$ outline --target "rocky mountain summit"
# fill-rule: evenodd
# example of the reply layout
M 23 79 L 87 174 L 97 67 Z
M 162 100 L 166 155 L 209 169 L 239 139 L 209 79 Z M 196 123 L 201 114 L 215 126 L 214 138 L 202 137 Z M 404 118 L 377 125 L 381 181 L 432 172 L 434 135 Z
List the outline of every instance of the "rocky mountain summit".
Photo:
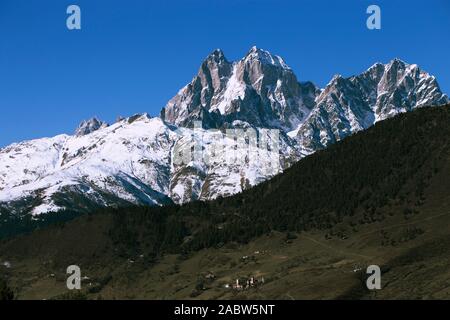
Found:
M 314 101 L 320 90 L 310 82 L 300 83 L 293 72 L 286 64 L 281 57 L 273 55 L 266 51 L 253 47 L 244 58 L 236 62 L 229 62 L 221 50 L 216 50 L 208 56 L 201 66 L 197 76 L 174 97 L 168 103 L 161 113 L 162 118 L 168 122 L 177 125 L 186 126 L 197 120 L 202 120 L 205 128 L 215 128 L 227 125 L 232 125 L 234 121 L 243 121 L 257 127 L 276 128 L 288 131 L 298 126 L 315 105 Z

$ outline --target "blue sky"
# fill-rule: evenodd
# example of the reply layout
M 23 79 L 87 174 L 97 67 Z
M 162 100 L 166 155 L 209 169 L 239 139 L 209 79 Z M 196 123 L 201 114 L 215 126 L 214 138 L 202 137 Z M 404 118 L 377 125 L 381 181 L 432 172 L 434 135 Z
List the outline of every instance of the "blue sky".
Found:
M 175 1 L 123 0 L 0 0 L 0 106 L 2 118 L 0 129 L 0 147 L 15 141 L 72 132 L 81 120 L 95 116 L 112 123 L 119 115 L 124 116 L 145 112 L 156 115 L 169 99 L 194 76 L 203 59 L 215 48 L 222 48 L 229 60 L 239 59 L 254 45 L 279 55 L 293 68 L 300 81 L 310 80 L 322 87 L 337 73 L 347 76 L 362 72 L 375 62 L 387 62 L 395 57 L 417 64 L 437 77 L 443 91 L 450 94 L 449 54 L 450 14 L 450 0 L 409 1 L 397 0 L 312 1 L 254 0 L 179 0 Z M 82 12 L 82 30 L 70 31 L 66 28 L 66 8 L 71 4 L 79 5 Z M 380 5 L 382 12 L 382 29 L 370 31 L 366 27 L 366 8 L 371 4 Z

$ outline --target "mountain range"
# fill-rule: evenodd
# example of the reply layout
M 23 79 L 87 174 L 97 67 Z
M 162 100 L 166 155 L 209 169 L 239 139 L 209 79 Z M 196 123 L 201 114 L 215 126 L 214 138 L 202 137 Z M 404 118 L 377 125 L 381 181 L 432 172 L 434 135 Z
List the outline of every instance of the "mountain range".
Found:
M 254 46 L 240 61 L 229 62 L 221 50 L 215 50 L 202 63 L 196 76 L 170 100 L 161 111 L 160 117 L 152 117 L 147 114 L 137 114 L 109 124 L 95 118 L 82 122 L 73 135 L 64 135 L 16 143 L 0 149 L 0 214 L 35 215 L 63 210 L 86 211 L 105 206 L 127 206 L 132 204 L 161 205 L 211 199 L 232 195 L 265 181 L 305 157 L 359 131 L 367 129 L 377 122 L 417 108 L 441 105 L 449 102 L 448 96 L 442 93 L 435 77 L 422 70 L 418 66 L 395 59 L 386 64 L 377 63 L 361 74 L 345 78 L 336 74 L 323 90 L 310 82 L 299 81 L 293 71 L 282 58 Z M 175 161 L 179 146 L 189 150 L 199 147 L 203 150 L 214 147 L 216 130 L 253 129 L 277 130 L 280 134 L 278 142 L 280 170 L 267 172 L 262 162 L 206 163 L 197 159 L 183 163 Z M 199 141 L 193 138 L 199 131 L 203 138 Z M 202 127 L 194 128 L 199 121 Z

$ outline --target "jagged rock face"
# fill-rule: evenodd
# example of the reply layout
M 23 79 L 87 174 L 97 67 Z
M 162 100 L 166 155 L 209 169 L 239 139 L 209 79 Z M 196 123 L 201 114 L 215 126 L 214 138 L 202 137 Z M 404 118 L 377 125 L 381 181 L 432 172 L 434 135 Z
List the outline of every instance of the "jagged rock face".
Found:
M 300 158 L 304 156 L 296 146 L 294 141 L 285 135 L 280 135 L 276 143 L 280 152 L 268 154 L 261 150 L 253 160 L 248 159 L 246 150 L 236 152 L 241 157 L 231 161 L 229 157 L 234 152 L 235 140 L 223 132 L 218 130 L 214 131 L 205 129 L 196 130 L 195 134 L 202 138 L 191 138 L 194 133 L 191 129 L 182 128 L 176 131 L 181 134 L 172 149 L 172 173 L 170 183 L 170 198 L 177 203 L 184 203 L 196 199 L 207 200 L 232 195 L 245 190 L 281 172 Z M 181 164 L 174 160 L 174 156 L 179 149 L 188 150 L 194 150 L 196 146 L 200 149 L 203 155 L 211 156 L 215 154 L 216 158 L 209 161 L 205 159 L 186 161 Z M 259 132 L 259 143 L 263 144 L 261 138 L 262 132 Z M 201 139 L 201 144 L 193 143 Z M 275 169 L 274 165 L 280 166 Z M 217 157 L 218 153 L 222 155 Z
M 444 104 L 449 101 L 447 96 L 442 93 L 435 78 L 424 72 L 416 65 L 410 65 L 396 59 L 385 65 L 377 63 L 360 75 L 347 78 L 335 76 L 316 100 L 316 106 L 306 121 L 296 130 L 290 133 L 291 138 L 295 136 L 299 143 L 312 152 L 325 147 L 355 132 L 368 128 L 376 122 L 419 107 Z
M 95 118 L 82 123 L 73 136 L 64 135 L 13 144 L 0 150 L 0 214 L 38 214 L 67 208 L 86 211 L 101 206 L 117 206 L 131 204 L 162 205 L 174 202 L 181 203 L 199 199 L 206 200 L 238 193 L 271 177 L 305 156 L 336 142 L 357 131 L 366 129 L 378 121 L 419 107 L 445 104 L 450 100 L 441 91 L 435 78 L 424 72 L 416 65 L 409 65 L 397 59 L 385 65 L 377 63 L 363 73 L 347 78 L 336 75 L 322 91 L 310 82 L 299 82 L 293 72 L 281 58 L 254 47 L 238 62 L 228 62 L 221 50 L 213 51 L 202 64 L 195 78 L 173 98 L 161 112 L 161 119 L 139 114 L 118 121 L 110 126 Z M 279 129 L 278 150 L 268 155 L 259 152 L 256 161 L 248 161 L 247 157 L 235 162 L 219 161 L 208 162 L 195 158 L 181 163 L 176 160 L 180 150 L 203 150 L 207 154 L 216 153 L 218 135 L 223 137 L 225 128 L 232 130 L 240 128 L 250 131 L 259 128 Z M 222 140 L 226 156 L 234 152 L 234 139 L 226 137 Z M 267 164 L 273 165 L 273 154 L 280 161 L 278 170 L 267 170 Z M 202 128 L 192 129 L 196 120 L 202 121 Z M 195 137 L 200 133 L 201 139 Z M 221 128 L 215 131 L 210 128 Z
M 402 112 L 410 111 L 414 108 L 430 105 L 439 105 L 448 102 L 448 97 L 442 93 L 434 76 L 431 76 L 427 73 L 423 71 L 415 64 L 409 65 L 397 59 L 385 66 L 384 73 L 377 87 L 378 94 L 374 112 L 378 116 L 377 120 L 382 120 Z
M 220 50 L 214 51 L 205 61 L 200 68 L 198 75 L 169 102 L 162 112 L 162 116 L 167 122 L 177 125 L 185 126 L 192 125 L 193 121 L 202 121 L 205 128 L 217 128 L 231 125 L 237 120 L 247 122 L 254 126 L 270 128 L 280 128 L 286 130 L 294 128 L 301 122 L 314 106 L 314 100 L 319 91 L 311 82 L 300 84 L 292 71 L 280 57 L 272 55 L 266 51 L 253 47 L 242 60 L 232 63 L 228 62 Z
M 228 78 L 230 77 L 232 69 L 232 64 L 227 61 L 221 50 L 215 50 L 203 63 L 200 68 L 197 76 L 173 98 L 169 101 L 166 107 L 161 112 L 161 117 L 166 121 L 175 125 L 186 126 L 190 125 L 194 121 L 203 119 L 203 113 L 211 103 L 214 103 L 217 95 L 224 90 Z
M 95 118 L 90 119 L 82 122 L 76 130 L 75 132 L 75 136 L 83 136 L 91 133 L 101 128 L 107 127 L 109 125 L 108 124 Z

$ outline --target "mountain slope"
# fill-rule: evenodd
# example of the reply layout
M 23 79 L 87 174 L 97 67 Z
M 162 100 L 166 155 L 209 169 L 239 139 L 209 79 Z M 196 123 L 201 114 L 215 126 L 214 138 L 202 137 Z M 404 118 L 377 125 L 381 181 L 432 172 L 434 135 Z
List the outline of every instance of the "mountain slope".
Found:
M 206 58 L 194 79 L 171 100 L 161 112 L 161 118 L 152 118 L 145 114 L 132 116 L 109 125 L 95 118 L 81 123 L 73 136 L 63 135 L 18 143 L 0 149 L 0 214 L 22 216 L 28 214 L 37 215 L 67 209 L 77 212 L 83 212 L 106 206 L 147 205 L 159 205 L 209 199 L 236 194 L 268 179 L 304 157 L 328 146 L 354 133 L 368 128 L 378 121 L 425 106 L 435 106 L 448 102 L 448 97 L 441 92 L 435 78 L 414 65 L 410 65 L 396 59 L 385 65 L 376 64 L 360 75 L 344 78 L 336 75 L 323 91 L 310 82 L 299 82 L 292 70 L 283 59 L 264 50 L 253 47 L 240 61 L 229 62 L 221 50 L 216 50 Z M 206 162 L 204 158 L 180 162 L 175 159 L 180 149 L 198 151 L 208 156 L 223 148 L 225 154 L 241 153 L 236 157 L 246 160 Z M 242 152 L 233 150 L 239 137 L 232 136 L 235 129 L 246 130 L 247 137 L 256 129 L 258 139 L 266 139 L 272 147 L 257 142 L 253 145 L 262 145 L 258 159 L 249 157 L 251 142 L 242 136 L 246 149 Z M 272 170 L 266 170 L 269 164 L 274 164 Z M 269 132 L 276 132 L 277 136 L 271 136 Z
M 173 134 L 159 118 L 151 119 L 144 115 L 121 121 L 103 129 L 94 131 L 90 134 L 70 136 L 65 135 L 54 138 L 37 140 L 15 144 L 4 149 L 0 153 L 3 178 L 10 186 L 1 191 L 1 201 L 10 202 L 18 198 L 32 198 L 34 202 L 39 200 L 40 204 L 32 206 L 32 213 L 37 214 L 61 208 L 65 200 L 71 207 L 70 193 L 76 194 L 83 199 L 73 206 L 82 208 L 89 203 L 100 205 L 107 205 L 132 203 L 159 204 L 172 203 L 168 196 L 170 165 L 170 152 Z M 23 211 L 23 205 L 17 208 L 17 212 Z M 15 211 L 15 207 L 6 208 Z M 152 140 L 156 143 L 146 143 Z
M 283 173 L 240 194 L 228 198 L 205 202 L 196 201 L 182 206 L 144 207 L 109 209 L 59 225 L 14 238 L 0 243 L 0 262 L 7 261 L 12 265 L 6 272 L 19 297 L 47 298 L 64 293 L 64 272 L 67 265 L 77 263 L 92 280 L 92 288 L 86 282 L 84 291 L 89 297 L 124 298 L 282 298 L 449 298 L 448 283 L 450 257 L 448 249 L 449 237 L 450 208 L 450 106 L 416 110 L 382 122 L 301 160 Z M 382 268 L 382 291 L 370 292 L 363 288 L 364 267 L 375 263 Z M 249 276 L 264 277 L 267 282 L 256 290 L 238 292 L 225 288 L 224 284 Z

